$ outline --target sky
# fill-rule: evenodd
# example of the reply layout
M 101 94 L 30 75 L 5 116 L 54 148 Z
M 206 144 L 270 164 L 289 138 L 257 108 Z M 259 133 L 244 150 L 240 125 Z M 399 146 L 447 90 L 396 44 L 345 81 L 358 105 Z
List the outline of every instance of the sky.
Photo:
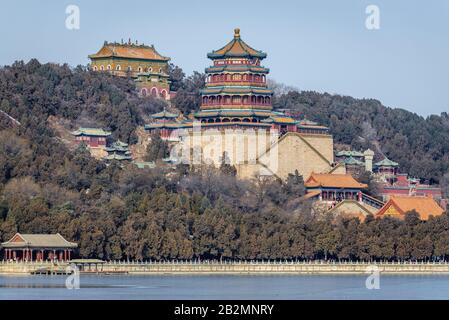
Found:
M 232 39 L 234 27 L 241 28 L 241 38 L 251 46 L 268 54 L 262 64 L 270 69 L 270 76 L 274 80 L 299 89 L 377 99 L 387 106 L 406 109 L 424 116 L 449 111 L 449 0 L 416 1 L 412 0 L 257 0 L 231 0 L 215 1 L 193 0 L 130 0 L 124 1 L 88 0 L 0 0 L 0 65 L 8 65 L 17 60 L 36 58 L 43 62 L 67 63 L 72 66 L 89 63 L 88 54 L 96 53 L 105 41 L 137 40 L 146 44 L 153 44 L 161 54 L 169 57 L 188 74 L 194 71 L 203 71 L 210 63 L 206 56 L 207 52 L 220 48 Z M 67 5 L 78 5 L 80 12 L 80 29 L 72 30 L 66 29 Z M 379 7 L 379 29 L 367 30 L 365 22 L 369 15 L 365 10 L 370 4 Z

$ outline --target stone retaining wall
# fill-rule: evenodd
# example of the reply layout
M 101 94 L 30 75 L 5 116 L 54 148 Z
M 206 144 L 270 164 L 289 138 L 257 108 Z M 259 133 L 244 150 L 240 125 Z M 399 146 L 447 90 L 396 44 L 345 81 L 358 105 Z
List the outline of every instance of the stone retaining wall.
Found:
M 153 274 L 157 275 L 164 274 L 367 274 L 372 266 L 377 266 L 380 273 L 396 274 L 406 274 L 421 273 L 425 274 L 440 273 L 445 273 L 449 274 L 449 263 L 380 263 L 376 264 L 362 263 L 318 263 L 314 262 L 306 263 L 301 262 L 299 263 L 252 263 L 248 262 L 236 263 L 194 263 L 190 262 L 180 263 L 149 263 L 109 262 L 98 266 L 93 265 L 83 265 L 83 272 L 88 273 L 144 274 Z M 0 274 L 29 274 L 41 270 L 47 270 L 51 273 L 57 273 L 65 270 L 68 265 L 67 263 L 53 264 L 48 262 L 44 263 L 32 263 L 0 262 Z

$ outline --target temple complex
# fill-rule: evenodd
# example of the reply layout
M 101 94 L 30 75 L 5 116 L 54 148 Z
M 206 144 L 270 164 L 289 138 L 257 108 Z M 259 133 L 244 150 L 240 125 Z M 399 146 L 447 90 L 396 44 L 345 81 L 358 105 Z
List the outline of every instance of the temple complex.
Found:
M 176 110 L 176 106 L 169 105 L 169 111 L 165 109 L 150 116 L 150 121 L 143 127 L 148 134 L 157 134 L 175 150 L 164 163 L 185 163 L 186 157 L 182 154 L 187 150 L 187 163 L 196 165 L 205 163 L 220 166 L 224 160 L 235 168 L 239 178 L 250 179 L 271 176 L 284 180 L 295 171 L 304 177 L 307 193 L 302 200 L 312 200 L 316 207 L 321 207 L 326 212 L 363 219 L 369 214 L 381 216 L 387 213 L 402 215 L 405 211 L 393 201 L 387 202 L 389 208 L 379 211 L 392 196 L 415 196 L 417 200 L 410 200 L 411 207 L 418 208 L 431 196 L 437 199 L 441 198 L 441 189 L 422 184 L 418 180 L 399 173 L 399 164 L 387 158 L 373 164 L 375 153 L 369 149 L 364 151 L 342 150 L 334 153 L 334 142 L 328 128 L 307 119 L 300 113 L 291 114 L 289 110 L 273 110 L 273 91 L 269 88 L 267 80 L 270 70 L 262 64 L 268 56 L 265 52 L 255 49 L 242 39 L 240 29 L 236 28 L 232 39 L 222 47 L 206 54 L 212 63 L 205 69 L 205 87 L 200 91 L 201 99 L 199 111 L 184 116 Z M 159 54 L 153 46 L 129 43 L 105 43 L 98 53 L 88 57 L 92 60 L 91 70 L 109 72 L 114 75 L 131 77 L 135 80 L 141 96 L 151 96 L 169 100 L 171 96 L 168 72 L 168 58 Z M 95 135 L 95 129 L 81 128 L 76 133 L 77 141 L 85 141 L 90 146 L 102 145 L 107 153 L 103 160 L 132 160 L 127 144 L 119 141 L 107 147 L 101 135 Z M 359 182 L 352 176 L 359 176 L 365 172 L 370 172 L 379 184 L 383 201 L 369 196 L 368 185 Z M 139 168 L 154 167 L 154 163 L 134 162 Z
M 170 58 L 163 56 L 157 52 L 153 45 L 149 46 L 143 44 L 133 43 L 129 39 L 128 43 L 118 42 L 111 43 L 105 42 L 102 48 L 96 54 L 92 54 L 88 56 L 91 61 L 90 70 L 94 71 L 107 72 L 113 75 L 123 77 L 131 77 L 135 79 L 138 90 L 142 96 L 150 96 L 170 100 L 170 83 L 168 73 L 168 62 Z
M 77 244 L 68 241 L 58 233 L 59 234 L 26 234 L 16 233 L 10 240 L 1 244 L 1 246 L 5 251 L 4 256 L 5 260 L 26 261 L 42 261 L 51 260 L 66 261 L 71 260 L 72 251 L 77 247 Z

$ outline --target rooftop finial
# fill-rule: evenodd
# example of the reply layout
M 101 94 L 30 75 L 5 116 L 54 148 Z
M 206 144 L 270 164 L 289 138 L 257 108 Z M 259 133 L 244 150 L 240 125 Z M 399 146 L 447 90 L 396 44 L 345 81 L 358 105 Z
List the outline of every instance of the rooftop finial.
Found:
M 240 29 L 239 28 L 235 28 L 234 31 L 234 38 L 240 38 Z

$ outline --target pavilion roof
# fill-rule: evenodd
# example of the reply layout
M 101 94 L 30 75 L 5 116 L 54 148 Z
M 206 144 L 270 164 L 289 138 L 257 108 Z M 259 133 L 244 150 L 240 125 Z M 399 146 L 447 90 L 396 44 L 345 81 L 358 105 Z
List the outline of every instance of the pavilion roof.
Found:
M 364 165 L 364 162 L 358 160 L 354 158 L 352 157 L 354 156 L 350 156 L 347 158 L 345 158 L 343 162 L 347 165 Z
M 362 157 L 365 155 L 361 152 L 352 150 L 344 150 L 336 153 L 336 156 L 341 157 Z
M 329 210 L 328 213 L 336 212 L 338 217 L 339 216 L 346 219 L 357 218 L 362 222 L 365 221 L 366 216 L 372 213 L 365 207 L 365 206 L 357 201 L 349 199 L 345 199 L 340 202 L 334 207 Z
M 135 161 L 133 162 L 139 169 L 148 168 L 154 168 L 156 167 L 155 162 L 144 162 L 146 161 L 140 162 Z
M 102 48 L 95 54 L 89 55 L 89 58 L 93 59 L 104 58 L 109 58 L 113 57 L 126 58 L 146 60 L 151 60 L 168 61 L 171 59 L 163 56 L 157 52 L 153 45 L 151 46 L 133 44 L 109 43 L 105 42 Z
M 128 144 L 123 142 L 119 140 L 118 140 L 111 144 L 111 146 L 105 148 L 106 151 L 120 151 L 124 152 L 129 151 Z
M 297 126 L 298 128 L 305 129 L 313 129 L 328 130 L 329 128 L 325 126 L 320 125 L 316 122 L 309 120 L 305 119 L 301 119 L 303 120 L 298 121 Z
M 10 240 L 1 244 L 5 248 L 20 248 L 24 247 L 45 248 L 76 248 L 77 244 L 68 241 L 58 233 L 56 234 L 26 234 L 16 233 Z
M 255 87 L 247 86 L 243 87 L 235 86 L 218 86 L 216 87 L 208 87 L 200 90 L 201 95 L 202 94 L 227 94 L 225 93 L 234 94 L 269 94 L 271 95 L 273 93 L 271 89 L 264 88 L 260 87 Z
M 305 125 L 297 124 L 297 127 L 301 129 L 313 129 L 328 130 L 329 128 L 325 126 L 317 125 Z
M 413 211 L 413 210 L 417 212 L 422 220 L 427 220 L 431 216 L 437 216 L 441 215 L 445 211 L 437 203 L 433 198 L 426 196 L 401 196 L 395 195 L 390 197 L 390 200 L 377 212 L 376 216 L 379 217 L 386 215 L 389 208 L 394 207 L 400 218 L 408 212 Z
M 211 52 L 207 54 L 208 58 L 214 59 L 219 58 L 230 58 L 234 57 L 251 58 L 257 58 L 262 59 L 266 58 L 266 53 L 255 49 L 251 47 L 242 40 L 240 36 L 240 29 L 236 28 L 234 31 L 234 38 L 227 44 L 223 47 L 217 50 Z
M 84 128 L 80 127 L 79 129 L 72 132 L 72 135 L 79 136 L 83 135 L 86 136 L 95 136 L 106 137 L 111 135 L 111 132 L 103 130 L 104 129 L 98 128 Z
M 376 163 L 375 162 L 375 166 L 380 167 L 396 167 L 400 165 L 398 163 L 391 160 L 387 158 L 384 158 L 384 159 Z
M 313 126 L 318 125 L 318 123 L 307 119 L 303 119 L 298 122 L 300 123 L 298 124 L 307 126 L 309 125 Z
M 306 188 L 313 188 L 322 187 L 327 188 L 350 189 L 364 189 L 369 187 L 365 184 L 360 183 L 356 180 L 349 174 L 322 174 L 312 173 L 305 183 Z
M 164 110 L 158 113 L 152 114 L 151 117 L 155 119 L 167 118 L 174 119 L 172 118 L 176 118 L 180 115 L 174 113 L 168 112 L 168 111 L 164 109 Z

